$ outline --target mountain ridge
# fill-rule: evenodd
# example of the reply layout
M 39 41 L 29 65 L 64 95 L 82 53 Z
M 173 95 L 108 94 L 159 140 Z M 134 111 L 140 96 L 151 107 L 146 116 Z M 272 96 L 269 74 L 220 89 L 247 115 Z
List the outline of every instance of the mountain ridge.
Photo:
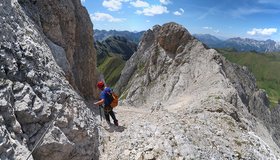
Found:
M 94 37 L 95 41 L 103 41 L 109 37 L 114 36 L 121 36 L 126 38 L 131 41 L 135 43 L 139 43 L 140 39 L 145 31 L 134 32 L 126 31 L 108 30 L 110 31 L 104 30 L 94 29 Z
M 270 111 L 267 97 L 265 91 L 257 88 L 255 79 L 248 69 L 229 62 L 220 54 L 216 50 L 208 48 L 191 35 L 185 28 L 178 24 L 174 23 L 168 23 L 161 26 L 157 25 L 145 33 L 135 53 L 127 62 L 122 72 L 122 74 L 116 86 L 115 91 L 121 92 L 124 99 L 123 104 L 143 109 L 146 108 L 155 111 L 161 115 L 169 115 L 164 118 L 176 123 L 182 119 L 187 120 L 179 124 L 181 127 L 172 126 L 160 127 L 160 122 L 157 130 L 161 133 L 168 128 L 173 128 L 169 131 L 175 135 L 180 135 L 189 139 L 180 140 L 176 138 L 182 144 L 188 144 L 187 146 L 181 145 L 177 151 L 178 156 L 186 157 L 196 159 L 222 159 L 231 158 L 235 159 L 237 157 L 247 159 L 280 159 L 279 150 L 280 143 L 278 134 L 279 124 L 275 121 L 279 115 L 279 106 Z M 171 137 L 165 146 L 160 146 L 157 142 L 150 140 L 152 146 L 157 146 L 157 151 L 151 150 L 153 156 L 167 159 L 174 156 L 173 152 L 168 154 L 157 154 L 158 150 L 168 150 L 168 144 L 172 145 L 172 138 Z M 194 134 L 188 131 L 196 128 L 200 128 Z M 255 144 L 261 139 L 264 144 Z M 179 128 L 185 128 L 182 134 Z M 164 136 L 158 136 L 158 139 L 164 139 Z M 147 126 L 148 130 L 154 126 Z M 236 140 L 229 137 L 238 137 Z M 188 119 L 194 123 L 188 123 Z M 260 147 L 254 147 L 253 143 Z M 236 150 L 238 150 L 238 156 L 236 156 Z M 176 129 L 179 133 L 174 133 Z M 190 151 L 188 146 L 193 149 Z M 228 144 L 226 147 L 222 144 Z M 208 146 L 217 146 L 212 148 Z M 246 141 L 250 143 L 242 143 Z M 219 147 L 219 151 L 215 150 Z
M 224 40 L 222 40 L 212 35 L 208 34 L 194 34 L 194 37 L 201 41 L 207 45 L 212 48 L 232 48 L 238 51 L 244 52 L 245 51 L 254 51 L 262 53 L 277 52 L 279 52 L 280 50 L 280 43 L 270 39 L 264 40 L 257 40 L 249 38 L 245 38 L 237 37 L 231 38 Z
M 261 53 L 277 52 L 280 51 L 280 42 L 275 41 L 270 39 L 264 40 L 258 40 L 250 38 L 244 38 L 238 37 L 228 38 L 224 40 L 213 35 L 209 34 L 193 34 L 193 36 L 204 43 L 211 48 L 232 48 L 238 51 L 244 52 L 245 51 L 255 51 Z M 101 30 L 95 29 L 94 32 L 95 30 L 94 36 L 97 41 L 102 41 L 111 36 L 123 36 L 127 38 L 127 39 L 136 43 L 138 43 L 139 42 L 141 37 L 144 33 L 144 31 L 136 32 L 125 31 L 109 30 L 110 31 L 105 30 Z

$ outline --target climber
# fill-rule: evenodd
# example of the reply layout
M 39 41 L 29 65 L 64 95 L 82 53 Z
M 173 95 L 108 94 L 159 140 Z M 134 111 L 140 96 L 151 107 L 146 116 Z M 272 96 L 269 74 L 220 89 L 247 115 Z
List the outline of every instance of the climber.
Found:
M 104 83 L 103 81 L 99 81 L 97 84 L 97 86 L 101 91 L 100 95 L 100 99 L 99 101 L 94 103 L 94 104 L 100 106 L 98 105 L 103 105 L 103 103 L 105 107 L 104 108 L 104 112 L 105 118 L 108 124 L 110 124 L 110 116 L 111 116 L 113 120 L 115 125 L 118 126 L 118 120 L 117 120 L 113 111 L 113 109 L 110 104 L 112 100 L 111 101 L 110 94 L 112 91 L 109 87 L 105 87 Z

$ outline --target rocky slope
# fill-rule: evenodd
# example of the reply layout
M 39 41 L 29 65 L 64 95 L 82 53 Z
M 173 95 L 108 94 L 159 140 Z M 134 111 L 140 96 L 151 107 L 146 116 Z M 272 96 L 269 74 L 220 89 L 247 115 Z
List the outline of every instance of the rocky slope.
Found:
M 25 13 L 35 22 L 38 29 L 44 33 L 46 41 L 54 56 L 56 61 L 66 74 L 66 76 L 72 86 L 77 89 L 87 98 L 97 97 L 95 83 L 97 80 L 96 59 L 96 55 L 93 43 L 93 27 L 89 16 L 85 8 L 81 4 L 80 0 L 58 1 L 46 0 L 42 1 L 32 0 L 19 0 L 19 2 L 24 9 Z
M 127 63 L 117 88 L 127 99 L 116 109 L 120 127 L 109 126 L 99 127 L 95 114 L 86 105 L 70 84 L 68 80 L 82 92 L 87 97 L 95 94 L 94 86 L 96 80 L 82 77 L 90 73 L 95 74 L 95 68 L 85 69 L 96 61 L 91 56 L 91 46 L 83 48 L 90 40 L 80 40 L 86 29 L 78 26 L 74 21 L 79 22 L 84 20 L 80 13 L 84 11 L 78 0 L 64 1 L 37 1 L 9 0 L 0 2 L 0 133 L 0 159 L 25 159 L 31 154 L 30 159 L 49 159 L 54 160 L 71 159 L 75 160 L 82 159 L 200 159 L 280 159 L 279 144 L 279 108 L 269 110 L 267 98 L 265 92 L 257 89 L 253 77 L 246 69 L 230 63 L 214 50 L 206 48 L 189 34 L 187 30 L 178 24 L 173 23 L 157 26 L 146 32 L 137 51 Z M 71 74 L 78 77 L 71 80 Z M 92 85 L 88 85 L 90 79 Z
M 279 116 L 279 106 L 270 111 L 268 101 L 265 92 L 257 89 L 253 75 L 244 67 L 238 66 L 229 62 L 213 49 L 207 49 L 203 44 L 192 37 L 186 29 L 175 23 L 169 23 L 162 26 L 156 26 L 146 32 L 143 37 L 136 52 L 127 63 L 117 84 L 116 90 L 122 94 L 125 105 L 139 107 L 145 110 L 152 109 L 152 113 L 138 118 L 143 120 L 143 124 L 139 126 L 142 121 L 133 120 L 129 122 L 137 124 L 133 126 L 128 126 L 124 133 L 115 139 L 115 143 L 124 144 L 124 137 L 129 137 L 126 144 L 118 148 L 115 154 L 111 152 L 107 153 L 109 158 L 120 157 L 126 159 L 144 157 L 146 153 L 149 158 L 169 159 L 173 158 L 181 159 L 185 158 L 190 159 L 279 159 L 279 131 L 280 127 L 278 122 Z M 126 130 L 138 132 L 138 134 L 129 134 Z M 150 123 L 145 120 L 152 119 Z M 125 152 L 126 157 L 120 152 Z
M 70 159 L 97 159 L 99 155 L 97 148 L 98 144 L 98 134 L 97 123 L 95 116 L 85 104 L 82 99 L 74 90 L 65 77 L 65 72 L 57 64 L 54 57 L 56 50 L 59 55 L 64 52 L 73 53 L 73 61 L 68 60 L 71 69 L 82 67 L 76 65 L 82 61 L 79 59 L 94 51 L 87 47 L 80 50 L 76 48 L 83 45 L 79 43 L 73 44 L 72 48 L 67 48 L 69 44 L 63 41 L 63 37 L 61 33 L 63 27 L 67 28 L 67 22 L 57 21 L 59 16 L 55 16 L 55 11 L 51 10 L 54 7 L 60 7 L 71 10 L 75 7 L 81 6 L 79 1 L 63 1 L 67 4 L 71 4 L 72 8 L 62 5 L 62 1 L 19 1 L 21 5 L 15 0 L 0 1 L 0 91 L 0 159 L 25 159 L 31 154 L 30 159 L 49 159 L 53 160 Z M 38 16 L 35 23 L 29 16 L 34 13 L 41 14 L 37 12 L 40 7 L 45 7 L 45 12 Z M 94 93 L 93 88 L 90 89 L 91 85 L 87 86 L 85 81 L 79 76 L 77 86 L 84 82 L 84 87 L 89 88 L 90 92 L 82 92 L 86 95 Z M 82 38 L 83 33 L 79 34 L 82 29 L 77 26 L 73 31 L 69 31 L 77 37 Z M 79 40 L 72 37 L 64 37 L 68 40 L 73 42 Z M 84 19 L 75 13 L 76 21 Z M 45 21 L 36 21 L 40 18 L 51 18 Z M 35 8 L 21 8 L 26 5 L 30 5 Z M 50 21 L 49 28 L 43 23 Z M 74 75 L 82 75 L 86 73 L 77 73 L 73 72 Z M 90 60 L 94 63 L 94 58 L 89 58 L 84 61 Z M 48 32 L 49 39 L 43 35 Z M 87 44 L 88 39 L 80 42 Z M 89 70 L 82 68 L 90 73 L 94 68 Z M 73 11 L 64 15 L 72 15 Z M 62 61 L 66 62 L 65 58 L 61 57 Z M 39 26 L 44 26 L 42 31 Z M 70 19 L 70 21 L 75 21 L 75 19 Z M 55 3 L 61 3 L 59 6 Z M 83 52 L 83 55 L 77 55 Z M 60 42 L 63 47 L 59 46 Z
M 167 160 L 172 159 L 176 159 L 180 160 L 187 159 L 215 159 L 219 160 L 226 159 L 279 159 L 279 154 L 276 150 L 276 145 L 266 144 L 272 140 L 269 139 L 264 141 L 254 132 L 245 128 L 237 122 L 230 116 L 223 113 L 222 108 L 226 106 L 220 102 L 216 102 L 212 101 L 212 105 L 207 108 L 195 106 L 190 107 L 187 112 L 183 110 L 188 103 L 187 100 L 183 103 L 177 103 L 179 108 L 157 107 L 153 108 L 137 108 L 129 106 L 120 106 L 115 110 L 121 126 L 117 127 L 112 125 L 108 126 L 105 122 L 102 124 L 105 128 L 101 128 L 100 151 L 100 159 L 105 160 L 110 159 L 114 160 L 121 159 L 127 160 L 134 159 L 138 160 L 157 159 Z M 209 108 L 218 105 L 220 109 L 216 111 Z M 263 134 L 267 134 L 266 130 L 261 130 Z M 184 97 L 186 99 L 190 97 Z M 189 111 L 193 109 L 195 111 Z

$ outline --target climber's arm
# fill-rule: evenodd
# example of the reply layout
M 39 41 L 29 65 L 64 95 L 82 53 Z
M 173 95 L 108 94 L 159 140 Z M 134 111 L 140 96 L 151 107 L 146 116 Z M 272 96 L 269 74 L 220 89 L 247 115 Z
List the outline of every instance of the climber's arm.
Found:
M 102 99 L 98 101 L 94 103 L 94 104 L 98 106 L 103 104 L 104 103 L 104 99 Z

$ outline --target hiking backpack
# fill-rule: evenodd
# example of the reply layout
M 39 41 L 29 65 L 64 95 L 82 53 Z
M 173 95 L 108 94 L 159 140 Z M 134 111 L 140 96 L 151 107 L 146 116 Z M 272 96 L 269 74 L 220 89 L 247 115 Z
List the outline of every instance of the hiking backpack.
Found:
M 112 91 L 111 93 L 112 99 L 112 100 L 111 104 L 110 104 L 112 108 L 115 108 L 118 104 L 118 95 L 116 94 Z
M 118 96 L 119 95 L 115 94 L 111 89 L 105 92 L 109 95 L 109 96 L 111 100 L 110 106 L 113 108 L 115 108 L 118 104 Z

